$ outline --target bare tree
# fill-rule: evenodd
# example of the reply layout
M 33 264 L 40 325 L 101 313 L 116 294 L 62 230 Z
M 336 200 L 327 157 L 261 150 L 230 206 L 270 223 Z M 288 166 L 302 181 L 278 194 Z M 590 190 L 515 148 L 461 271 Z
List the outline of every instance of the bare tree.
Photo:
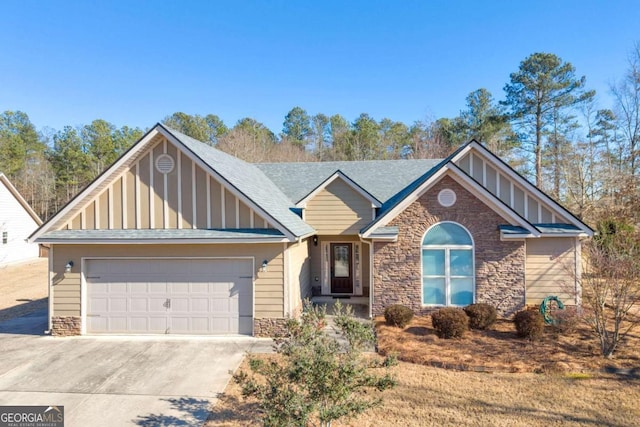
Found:
M 604 357 L 611 357 L 627 335 L 640 323 L 640 263 L 638 262 L 640 254 L 640 240 L 632 227 L 617 220 L 605 220 L 600 223 L 598 238 L 586 244 L 586 252 L 584 273 L 580 279 L 583 295 L 583 304 L 586 309 L 584 318 L 594 331 L 599 341 L 601 352 Z

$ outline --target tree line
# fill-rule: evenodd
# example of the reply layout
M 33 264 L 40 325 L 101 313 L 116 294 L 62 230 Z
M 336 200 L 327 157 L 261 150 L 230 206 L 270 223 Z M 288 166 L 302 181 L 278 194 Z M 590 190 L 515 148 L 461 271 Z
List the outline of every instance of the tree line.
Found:
M 297 105 L 285 115 L 281 132 L 277 134 L 255 119 L 246 117 L 229 127 L 215 114 L 200 115 L 177 112 L 164 118 L 163 123 L 190 136 L 250 162 L 269 162 L 443 158 L 467 141 L 475 139 L 484 144 L 549 194 L 558 199 L 584 220 L 594 222 L 604 214 L 614 214 L 637 220 L 640 203 L 638 180 L 640 166 L 640 44 L 636 44 L 629 56 L 628 66 L 622 78 L 610 86 L 614 105 L 600 106 L 594 91 L 588 89 L 586 77 L 578 75 L 572 64 L 551 53 L 535 53 L 524 59 L 505 85 L 503 99 L 497 99 L 487 89 L 479 88 L 468 95 L 458 117 L 427 119 L 409 124 L 385 118 L 378 120 L 363 112 L 351 122 L 339 114 L 311 114 Z M 77 127 L 67 126 L 58 131 L 46 129 L 38 131 L 25 112 L 6 111 L 0 115 L 0 171 L 4 172 L 43 219 L 55 212 L 144 134 L 145 130 L 128 126 L 118 127 L 102 119 Z

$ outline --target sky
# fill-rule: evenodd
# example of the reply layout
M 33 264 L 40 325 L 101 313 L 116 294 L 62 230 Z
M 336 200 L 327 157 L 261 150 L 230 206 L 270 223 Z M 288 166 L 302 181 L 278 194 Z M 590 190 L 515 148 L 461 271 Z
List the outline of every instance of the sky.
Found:
M 615 1 L 569 0 L 539 1 L 377 1 L 373 0 L 315 1 L 149 1 L 66 1 L 0 0 L 0 111 L 24 110 L 38 129 L 85 125 L 99 118 L 116 124 L 148 128 L 177 110 L 191 114 L 218 114 L 229 127 L 242 117 L 252 117 L 279 134 L 286 112 L 299 105 L 310 114 L 341 114 L 350 122 L 363 112 L 378 120 L 386 118 L 407 123 L 456 116 L 465 108 L 465 98 L 471 91 L 486 87 L 498 101 L 504 97 L 503 88 L 522 60 L 534 52 L 551 52 L 574 65 L 578 76 L 586 75 L 588 88 L 596 90 L 601 108 L 611 108 L 610 84 L 623 76 L 633 44 L 640 41 L 640 0 Z

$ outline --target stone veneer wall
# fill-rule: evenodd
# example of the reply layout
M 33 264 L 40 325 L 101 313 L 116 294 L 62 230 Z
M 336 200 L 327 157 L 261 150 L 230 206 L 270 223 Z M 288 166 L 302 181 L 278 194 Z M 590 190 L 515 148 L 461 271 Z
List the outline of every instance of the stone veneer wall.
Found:
M 525 246 L 523 241 L 500 241 L 499 225 L 507 222 L 491 209 L 447 175 L 387 225 L 399 227 L 398 241 L 390 243 L 378 242 L 374 243 L 374 296 L 373 311 L 374 315 L 381 315 L 386 307 L 393 304 L 402 304 L 411 308 L 416 314 L 426 314 L 435 308 L 422 306 L 421 249 L 422 240 L 427 229 L 434 224 L 443 221 L 453 221 L 467 228 L 471 234 L 475 245 L 476 302 L 485 302 L 494 305 L 503 316 L 509 316 L 524 306 L 525 296 Z M 457 199 L 455 204 L 448 208 L 442 207 L 437 200 L 438 192 L 445 188 L 450 188 L 456 193 Z
M 81 318 L 76 316 L 53 316 L 52 319 L 52 328 L 51 333 L 55 336 L 72 336 L 81 334 Z
M 262 337 L 269 338 L 284 333 L 287 319 L 281 318 L 263 318 L 257 319 L 257 317 L 254 321 L 254 331 L 253 335 L 256 337 Z

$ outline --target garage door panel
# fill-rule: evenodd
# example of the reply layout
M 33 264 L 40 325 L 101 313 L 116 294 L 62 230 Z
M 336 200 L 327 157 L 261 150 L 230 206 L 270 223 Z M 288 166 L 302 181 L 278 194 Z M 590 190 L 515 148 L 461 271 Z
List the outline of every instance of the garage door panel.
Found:
M 111 297 L 110 299 L 109 297 L 108 311 L 111 312 L 127 312 L 128 310 L 127 298 L 123 298 Z
M 245 260 L 188 260 L 174 259 L 130 260 L 115 259 L 111 260 L 90 260 L 86 263 L 87 269 L 88 311 L 87 332 L 125 333 L 252 334 L 253 325 L 252 262 Z

